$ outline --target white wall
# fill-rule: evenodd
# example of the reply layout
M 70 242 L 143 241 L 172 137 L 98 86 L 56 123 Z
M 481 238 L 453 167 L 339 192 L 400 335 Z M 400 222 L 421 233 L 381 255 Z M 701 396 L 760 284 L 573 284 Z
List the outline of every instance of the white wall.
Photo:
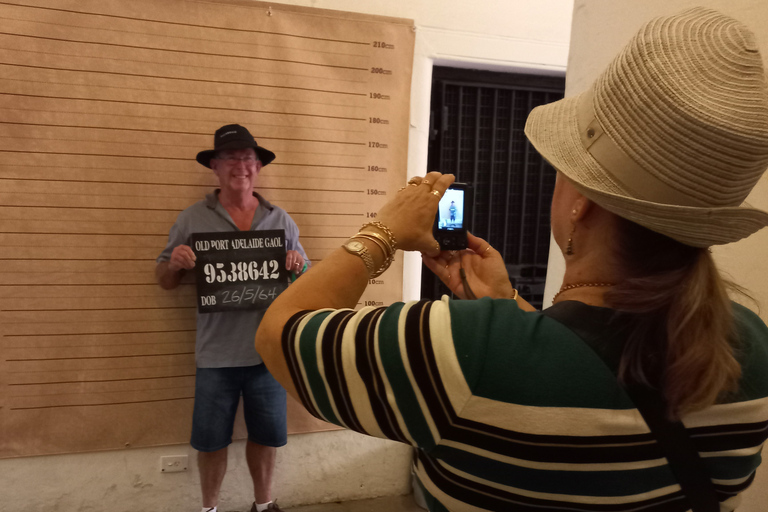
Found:
M 701 5 L 717 9 L 738 19 L 748 25 L 755 32 L 767 67 L 768 61 L 768 3 L 763 0 L 647 0 L 641 2 L 617 2 L 613 0 L 576 0 L 574 6 L 572 35 L 566 85 L 566 97 L 584 91 L 646 20 L 655 16 L 677 12 L 686 8 Z M 747 239 L 727 246 L 716 247 L 713 251 L 719 266 L 736 282 L 746 287 L 762 306 L 760 313 L 763 320 L 768 322 L 768 275 L 765 256 L 768 252 L 768 228 Z M 739 512 L 763 512 L 768 509 L 768 469 L 760 469 L 752 487 L 744 494 L 744 504 L 738 508 Z M 557 246 L 552 241 L 551 246 L 545 301 L 546 306 L 551 303 L 551 298 L 561 285 L 564 268 L 564 262 Z M 753 206 L 768 211 L 768 178 L 765 174 L 748 199 Z M 747 307 L 755 307 L 750 302 Z
M 417 28 L 412 88 L 408 176 L 425 173 L 427 157 L 431 76 L 433 64 L 522 72 L 564 73 L 568 54 L 572 0 L 487 0 L 472 3 L 459 0 L 289 0 L 281 3 L 414 19 Z M 98 512 L 106 510 L 121 512 L 136 510 L 169 511 L 193 510 L 200 505 L 194 451 L 184 445 L 97 453 L 0 460 L 0 509 L 18 512 Z M 367 438 L 351 432 L 332 432 L 290 436 L 288 446 L 279 450 L 274 490 L 282 506 L 403 494 L 410 491 L 409 467 L 410 449 L 403 445 Z M 243 455 L 243 442 L 237 442 L 230 451 L 230 465 L 222 492 L 223 510 L 248 510 L 252 496 Z M 190 454 L 190 471 L 165 475 L 159 471 L 159 459 L 162 455 Z M 406 259 L 405 298 L 419 297 L 420 261 L 416 256 Z

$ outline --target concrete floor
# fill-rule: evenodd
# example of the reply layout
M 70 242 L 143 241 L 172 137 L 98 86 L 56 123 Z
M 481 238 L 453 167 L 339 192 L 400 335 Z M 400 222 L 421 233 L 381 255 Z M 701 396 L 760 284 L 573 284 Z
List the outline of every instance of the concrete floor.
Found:
M 296 507 L 284 510 L 287 512 L 426 512 L 425 510 L 416 505 L 412 495 L 389 497 L 366 500 L 353 501 Z

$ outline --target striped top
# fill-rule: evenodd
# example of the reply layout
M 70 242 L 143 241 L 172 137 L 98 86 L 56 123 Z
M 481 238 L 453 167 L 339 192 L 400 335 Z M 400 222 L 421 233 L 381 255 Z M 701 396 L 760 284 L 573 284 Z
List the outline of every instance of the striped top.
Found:
M 685 512 L 687 508 L 679 487 L 647 426 L 609 368 L 591 347 L 562 324 L 540 313 L 522 312 L 512 300 L 443 301 L 399 303 L 386 308 L 303 312 L 291 319 L 283 332 L 283 348 L 296 388 L 305 407 L 319 418 L 365 434 L 399 441 L 416 446 L 415 469 L 432 511 L 602 511 Z M 768 328 L 756 315 L 741 306 L 733 305 L 740 334 L 743 375 L 740 391 L 734 401 L 691 414 L 683 419 L 714 480 L 723 511 L 733 511 L 739 503 L 738 495 L 752 483 L 768 428 Z

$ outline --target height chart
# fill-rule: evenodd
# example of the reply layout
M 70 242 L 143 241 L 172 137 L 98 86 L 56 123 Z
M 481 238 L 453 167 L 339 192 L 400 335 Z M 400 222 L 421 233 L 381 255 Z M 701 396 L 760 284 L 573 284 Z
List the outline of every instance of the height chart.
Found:
M 270 201 L 288 211 L 300 227 L 302 244 L 316 264 L 357 230 L 405 182 L 410 86 L 414 39 L 412 21 L 245 1 L 141 0 L 13 0 L 0 3 L 0 288 L 0 458 L 188 442 L 193 398 L 196 294 L 192 273 L 176 291 L 162 291 L 154 280 L 155 259 L 166 244 L 168 231 L 180 211 L 203 198 L 218 183 L 211 171 L 194 162 L 197 151 L 212 148 L 213 132 L 223 124 L 240 123 L 278 157 L 258 177 L 256 189 Z M 399 257 L 391 269 L 368 287 L 360 306 L 386 304 L 401 299 L 402 261 Z M 327 428 L 293 406 L 289 416 L 289 432 Z

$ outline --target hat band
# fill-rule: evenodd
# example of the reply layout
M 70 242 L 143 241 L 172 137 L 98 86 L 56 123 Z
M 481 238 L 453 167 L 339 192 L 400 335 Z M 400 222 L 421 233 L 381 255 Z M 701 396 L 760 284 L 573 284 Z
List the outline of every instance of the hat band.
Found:
M 664 204 L 707 207 L 711 206 L 687 195 L 665 183 L 639 165 L 614 143 L 610 136 L 606 135 L 601 124 L 595 114 L 594 103 L 594 85 L 588 90 L 581 94 L 578 105 L 577 120 L 581 142 L 585 149 L 614 181 L 620 185 L 626 194 L 634 198 Z

